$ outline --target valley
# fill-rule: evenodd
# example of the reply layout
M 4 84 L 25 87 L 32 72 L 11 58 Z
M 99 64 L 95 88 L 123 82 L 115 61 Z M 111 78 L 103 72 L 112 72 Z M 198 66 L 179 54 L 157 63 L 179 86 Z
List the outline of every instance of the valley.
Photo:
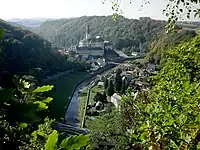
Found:
M 83 0 L 78 2 L 72 1 L 35 1 L 12 2 L 13 6 L 4 1 L 0 12 L 6 12 L 0 14 L 4 18 L 12 18 L 4 20 L 0 19 L 0 150 L 136 150 L 198 150 L 200 146 L 200 119 L 199 115 L 200 107 L 200 56 L 200 24 L 198 20 L 200 16 L 199 1 L 193 0 L 173 0 L 166 3 L 166 8 L 162 8 L 165 18 L 159 19 L 158 9 L 165 4 L 160 1 L 155 1 L 139 3 L 135 1 L 129 1 L 126 5 L 125 1 L 111 0 L 110 7 L 107 0 L 103 1 L 104 8 L 96 1 L 87 2 Z M 113 13 L 99 13 L 105 11 L 108 5 Z M 137 6 L 141 5 L 141 15 L 132 5 Z

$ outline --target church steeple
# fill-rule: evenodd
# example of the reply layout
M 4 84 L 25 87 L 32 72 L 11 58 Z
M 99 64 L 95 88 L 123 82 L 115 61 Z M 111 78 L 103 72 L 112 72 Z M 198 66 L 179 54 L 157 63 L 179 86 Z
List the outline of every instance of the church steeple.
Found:
M 86 39 L 90 39 L 90 35 L 89 24 L 88 24 L 86 28 Z

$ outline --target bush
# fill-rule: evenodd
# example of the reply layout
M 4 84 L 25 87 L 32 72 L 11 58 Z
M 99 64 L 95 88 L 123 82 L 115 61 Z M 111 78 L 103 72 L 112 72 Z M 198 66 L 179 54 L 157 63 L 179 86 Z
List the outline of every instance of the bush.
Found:
M 98 116 L 99 114 L 99 112 L 95 110 L 88 110 L 86 114 L 86 115 L 91 116 Z

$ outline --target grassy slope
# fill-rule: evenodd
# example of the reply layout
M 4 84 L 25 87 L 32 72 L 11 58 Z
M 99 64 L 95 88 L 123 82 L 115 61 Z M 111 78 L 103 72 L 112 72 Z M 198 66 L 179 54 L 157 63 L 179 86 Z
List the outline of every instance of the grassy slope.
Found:
M 54 85 L 54 86 L 53 90 L 48 93 L 48 96 L 50 96 L 54 99 L 51 106 L 50 107 L 51 116 L 57 120 L 60 120 L 60 118 L 64 118 L 65 114 L 65 107 L 74 88 L 78 82 L 79 82 L 87 76 L 89 74 L 82 72 L 76 72 L 61 78 L 57 80 L 50 83 L 48 84 Z

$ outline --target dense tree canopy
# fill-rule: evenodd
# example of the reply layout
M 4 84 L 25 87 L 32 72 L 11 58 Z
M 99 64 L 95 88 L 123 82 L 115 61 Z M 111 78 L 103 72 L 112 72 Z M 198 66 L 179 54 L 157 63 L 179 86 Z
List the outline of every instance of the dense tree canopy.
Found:
M 78 44 L 79 40 L 84 39 L 86 31 L 86 26 L 89 25 L 90 27 L 90 32 L 92 36 L 100 35 L 106 40 L 113 42 L 117 49 L 121 49 L 125 47 L 134 47 L 138 48 L 140 41 L 144 46 L 148 45 L 151 40 L 156 37 L 159 32 L 163 32 L 166 22 L 153 20 L 147 17 L 141 18 L 139 20 L 135 19 L 128 19 L 122 16 L 120 16 L 117 20 L 113 20 L 112 16 L 92 16 L 88 17 L 84 16 L 79 18 L 65 19 L 51 21 L 47 21 L 40 26 L 39 28 L 35 29 L 35 32 L 56 45 L 62 47 L 68 47 Z
M 186 41 L 190 39 L 196 35 L 195 31 L 185 30 L 181 30 L 176 33 L 171 34 L 167 34 L 163 33 L 159 38 L 154 40 L 150 45 L 149 47 L 150 51 L 147 55 L 147 60 L 152 60 L 155 62 L 153 63 L 159 64 L 163 57 L 165 55 L 169 48 L 181 43 L 181 42 Z
M 108 84 L 107 91 L 106 91 L 108 96 L 112 96 L 114 94 L 115 90 L 114 89 L 114 85 L 112 80 L 109 80 Z

